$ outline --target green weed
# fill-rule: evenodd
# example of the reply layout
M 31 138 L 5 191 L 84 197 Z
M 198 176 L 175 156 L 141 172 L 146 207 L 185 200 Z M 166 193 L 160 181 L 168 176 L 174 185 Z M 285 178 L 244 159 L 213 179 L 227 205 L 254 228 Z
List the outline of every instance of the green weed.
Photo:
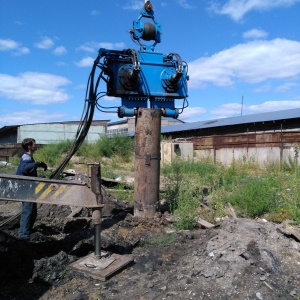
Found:
M 134 140 L 129 137 L 122 135 L 115 135 L 112 137 L 110 137 L 106 135 L 101 135 L 100 139 L 96 142 L 93 148 L 93 153 L 92 151 L 93 156 L 98 157 L 96 156 L 103 157 L 109 157 L 117 156 L 121 157 L 124 162 L 129 162 L 132 157 L 134 146 Z
M 244 179 L 239 185 L 235 186 L 231 193 L 227 195 L 224 199 L 224 204 L 230 202 L 237 210 L 239 216 L 244 217 L 251 217 L 249 218 L 259 217 L 268 212 L 272 210 L 276 207 L 276 200 L 277 180 L 273 178 L 267 178 L 255 177 L 253 178 L 249 177 Z
M 295 163 L 288 168 L 283 168 L 278 164 L 273 163 L 265 169 L 259 167 L 255 162 L 241 161 L 235 161 L 231 166 L 227 167 L 207 161 L 199 162 L 178 160 L 169 165 L 163 167 L 162 172 L 167 178 L 163 196 L 167 199 L 168 206 L 164 205 L 164 209 L 168 209 L 176 217 L 175 227 L 181 229 L 191 229 L 195 224 L 195 217 L 201 217 L 213 223 L 217 217 L 222 217 L 226 215 L 226 207 L 229 202 L 233 206 L 238 216 L 251 218 L 258 217 L 266 217 L 267 219 L 280 222 L 288 218 L 300 223 L 300 187 L 299 166 Z M 209 194 L 209 202 L 205 205 L 201 202 L 203 198 L 205 189 Z
M 124 185 L 125 184 L 120 184 L 115 188 L 110 190 L 110 194 L 117 198 L 118 199 L 123 200 L 121 201 L 126 201 L 133 205 L 134 201 L 134 199 L 133 190 L 126 189 Z
M 126 136 L 122 135 L 116 135 L 112 137 L 108 137 L 107 135 L 103 135 L 94 143 L 90 143 L 84 142 L 78 150 L 75 156 L 80 156 L 85 161 L 101 161 L 105 158 L 113 158 L 113 164 L 117 161 L 126 163 L 132 160 L 133 154 L 134 144 L 134 140 Z M 35 156 L 35 161 L 43 161 L 52 167 L 58 166 L 61 161 L 65 158 L 65 156 L 70 150 L 72 146 L 73 142 L 68 140 L 68 141 L 52 144 L 46 145 L 36 151 Z M 67 167 L 72 167 L 72 163 L 71 161 Z
M 149 241 L 148 245 L 154 246 L 157 247 L 166 247 L 171 246 L 178 241 L 178 236 L 174 233 L 165 233 L 163 234 L 158 236 L 154 238 L 150 241 Z
M 68 153 L 72 146 L 72 141 L 68 140 L 63 142 L 52 144 L 46 145 L 36 151 L 34 155 L 36 161 L 41 161 L 45 162 L 49 166 L 53 167 L 59 165 L 59 164 L 64 158 L 64 154 Z

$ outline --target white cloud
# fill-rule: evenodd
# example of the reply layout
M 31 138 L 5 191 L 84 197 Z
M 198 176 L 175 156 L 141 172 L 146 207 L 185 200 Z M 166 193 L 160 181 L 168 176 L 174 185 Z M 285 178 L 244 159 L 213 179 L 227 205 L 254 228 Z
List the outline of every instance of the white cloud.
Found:
M 125 43 L 121 42 L 116 43 L 101 42 L 96 45 L 100 48 L 111 49 L 122 49 L 126 47 Z
M 56 65 L 60 67 L 66 66 L 69 65 L 65 62 L 61 61 L 59 62 L 57 62 Z
M 114 112 L 107 112 L 105 113 L 98 110 L 96 110 L 94 115 L 94 119 L 99 120 L 108 120 L 110 122 L 120 121 L 120 118 L 118 118 L 116 113 Z
M 211 110 L 211 113 L 219 118 L 230 117 L 251 114 L 262 113 L 267 112 L 278 111 L 288 109 L 300 108 L 300 101 L 286 100 L 279 101 L 267 101 L 260 104 L 252 105 L 243 105 L 243 108 L 241 103 L 232 103 L 224 104 L 215 109 Z
M 123 9 L 126 10 L 136 10 L 141 11 L 142 8 L 144 4 L 144 1 L 134 0 L 130 0 L 128 4 L 122 6 Z M 177 2 L 182 8 L 187 9 L 192 9 L 195 7 L 191 5 L 188 0 L 177 0 Z M 167 2 L 164 1 L 160 3 L 160 6 L 164 7 L 168 5 Z M 155 7 L 154 8 L 155 10 Z
M 245 107 L 245 110 L 249 113 L 261 113 L 266 112 L 283 110 L 287 109 L 300 108 L 300 101 L 283 100 L 281 101 L 268 101 L 261 104 L 255 105 L 250 105 Z
M 55 54 L 53 55 L 59 56 L 67 53 L 67 51 L 65 47 L 63 46 L 58 46 L 60 47 L 56 47 L 53 52 Z
M 271 90 L 272 89 L 272 85 L 270 83 L 266 83 L 268 84 L 265 84 L 254 89 L 254 92 L 257 93 L 265 93 Z
M 91 15 L 94 16 L 100 15 L 102 13 L 98 10 L 92 10 Z
M 75 65 L 79 67 L 89 67 L 93 66 L 95 58 L 90 57 L 86 57 L 84 58 L 78 62 L 75 62 Z
M 230 117 L 240 115 L 241 113 L 241 103 L 226 103 L 228 104 L 224 104 L 215 109 L 211 110 L 211 113 L 218 116 L 218 118 Z
M 222 51 L 209 57 L 201 58 L 189 63 L 189 76 L 190 74 L 189 88 L 197 88 L 202 87 L 209 83 L 219 86 L 228 86 L 232 85 L 237 81 L 241 81 L 249 83 L 258 83 L 263 82 L 269 79 L 289 79 L 300 75 L 300 42 L 283 39 L 277 39 L 268 41 L 254 41 L 244 44 L 240 44 L 231 48 Z
M 13 50 L 19 47 L 19 44 L 16 42 L 10 39 L 5 39 L 7 40 L 1 39 L 0 40 L 0 51 L 6 51 Z
M 293 5 L 299 2 L 300 0 L 231 0 L 227 1 L 223 6 L 219 0 L 217 1 L 212 1 L 211 7 L 214 12 L 218 14 L 230 16 L 233 20 L 238 21 L 242 19 L 244 15 L 253 10 L 260 11 L 265 11 L 270 10 L 274 8 L 281 7 L 288 7 Z
M 262 30 L 257 29 L 254 29 L 250 30 L 246 32 L 244 32 L 243 37 L 247 39 L 255 39 L 264 38 L 268 36 L 268 33 Z
M 207 110 L 201 107 L 188 107 L 184 109 L 182 114 L 180 114 L 178 118 L 183 121 L 188 122 L 195 122 L 200 120 L 202 116 L 206 111 Z
M 43 37 L 40 41 L 34 44 L 34 46 L 40 49 L 51 49 L 54 45 L 54 43 L 52 39 L 48 37 Z
M 125 43 L 121 42 L 114 43 L 106 42 L 87 42 L 79 47 L 78 50 L 88 52 L 93 52 L 97 51 L 101 48 L 117 50 L 119 49 L 123 49 L 126 47 Z
M 141 10 L 144 4 L 143 1 L 137 0 L 132 0 L 127 4 L 122 6 L 123 9 L 126 10 Z
M 46 105 L 66 102 L 70 97 L 61 87 L 70 83 L 70 81 L 64 77 L 58 76 L 51 74 L 46 73 L 30 72 L 20 73 L 18 76 L 13 76 L 5 74 L 0 74 L 0 95 L 1 95 L 7 98 L 30 104 Z
M 187 0 L 177 0 L 178 3 L 182 8 L 187 9 L 193 9 L 194 7 L 190 4 L 189 4 Z
M 44 110 L 39 110 L 34 109 L 30 110 L 17 112 L 14 112 L 10 114 L 4 114 L 0 115 L 0 127 L 4 126 L 15 125 L 30 124 L 41 123 L 59 121 L 64 117 L 65 117 L 65 114 L 61 113 L 49 113 L 48 111 Z
M 276 88 L 276 91 L 281 92 L 285 92 L 289 90 L 295 86 L 299 86 L 299 83 L 292 82 L 289 82 L 285 83 L 281 85 Z
M 17 20 L 18 21 L 14 21 L 15 24 L 19 26 L 22 26 L 26 24 L 27 23 L 22 22 Z
M 17 51 L 13 53 L 15 56 L 19 56 L 29 54 L 30 52 L 30 50 L 26 47 L 19 47 L 21 48 L 17 49 Z
M 13 40 L 9 39 L 0 39 L 0 51 L 8 51 L 12 52 L 12 54 L 16 56 L 23 55 L 30 53 L 30 51 L 28 48 L 24 47 L 20 44 Z
M 111 102 L 119 102 L 120 100 L 120 98 L 118 97 L 108 96 L 106 95 L 104 96 L 100 99 L 106 101 Z
M 95 52 L 96 48 L 95 46 L 89 43 L 85 43 L 87 44 L 81 45 L 78 49 L 78 50 L 88 52 Z

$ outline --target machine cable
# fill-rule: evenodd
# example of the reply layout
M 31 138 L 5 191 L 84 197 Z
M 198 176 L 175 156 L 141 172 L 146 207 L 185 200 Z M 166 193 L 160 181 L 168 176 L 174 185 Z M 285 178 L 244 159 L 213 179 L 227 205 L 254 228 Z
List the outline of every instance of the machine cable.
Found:
M 82 114 L 81 119 L 75 138 L 74 142 L 69 152 L 63 161 L 57 168 L 50 176 L 50 179 L 57 179 L 60 175 L 72 157 L 76 152 L 82 144 L 84 140 L 88 133 L 90 126 L 92 122 L 96 103 L 96 93 L 94 89 L 94 76 L 100 57 L 98 56 L 94 63 L 92 70 L 90 74 L 87 86 L 86 97 L 84 108 Z

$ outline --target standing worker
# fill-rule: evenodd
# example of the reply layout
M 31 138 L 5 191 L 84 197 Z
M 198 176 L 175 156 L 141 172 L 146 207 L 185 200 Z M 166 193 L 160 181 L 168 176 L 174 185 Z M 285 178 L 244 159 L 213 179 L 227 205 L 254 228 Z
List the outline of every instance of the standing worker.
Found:
M 22 156 L 16 174 L 26 176 L 37 177 L 37 168 L 40 167 L 47 171 L 47 165 L 43 162 L 35 162 L 33 157 L 33 153 L 37 150 L 36 143 L 35 139 L 31 138 L 27 138 L 22 141 L 22 147 L 26 152 Z M 28 241 L 30 237 L 30 234 L 37 216 L 37 204 L 30 202 L 22 202 L 22 210 L 20 223 L 19 236 L 20 240 Z

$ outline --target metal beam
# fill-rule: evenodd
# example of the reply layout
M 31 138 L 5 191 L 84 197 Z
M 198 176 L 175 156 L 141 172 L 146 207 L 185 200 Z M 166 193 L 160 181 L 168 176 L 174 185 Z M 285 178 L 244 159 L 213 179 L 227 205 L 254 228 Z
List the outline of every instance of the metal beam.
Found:
M 31 202 L 58 205 L 77 206 L 91 208 L 100 208 L 104 206 L 103 204 L 99 202 L 98 198 L 85 183 L 73 182 L 57 180 L 52 180 L 34 177 L 0 174 L 0 200 L 7 201 L 12 201 Z

